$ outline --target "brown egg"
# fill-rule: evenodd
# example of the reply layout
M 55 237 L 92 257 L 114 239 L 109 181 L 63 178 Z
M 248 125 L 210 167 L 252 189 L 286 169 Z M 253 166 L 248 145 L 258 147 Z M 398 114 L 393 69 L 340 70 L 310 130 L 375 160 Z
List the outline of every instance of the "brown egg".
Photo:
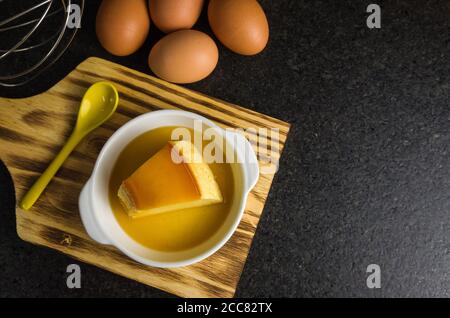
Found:
M 211 28 L 218 39 L 227 47 L 234 52 L 244 55 L 253 55 L 259 53 L 266 47 L 269 36 L 269 28 L 266 16 L 260 4 L 255 0 L 211 0 L 208 9 L 208 18 Z
M 139 49 L 145 41 L 149 32 L 150 22 L 146 0 L 103 0 L 97 13 L 96 24 L 96 34 L 102 46 L 111 53 L 118 56 L 125 56 L 133 53 Z
M 149 0 L 149 6 L 151 18 L 154 24 L 163 32 L 167 33 L 183 29 L 190 29 L 197 21 L 201 13 L 204 1 L 202 0 Z
M 151 69 L 157 76 L 165 80 L 176 83 L 190 83 L 198 81 L 206 77 L 213 71 L 217 64 L 218 60 L 218 49 L 215 43 L 207 34 L 194 30 L 181 30 L 169 34 L 156 43 L 150 52 L 148 62 Z

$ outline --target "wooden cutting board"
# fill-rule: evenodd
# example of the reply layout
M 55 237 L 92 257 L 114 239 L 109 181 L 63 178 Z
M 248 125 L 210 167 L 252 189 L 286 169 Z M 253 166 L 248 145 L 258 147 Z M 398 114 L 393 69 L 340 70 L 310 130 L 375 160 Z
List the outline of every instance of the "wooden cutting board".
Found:
M 57 250 L 75 258 L 137 281 L 183 297 L 233 297 L 273 179 L 274 174 L 262 174 L 256 186 L 250 194 L 244 215 L 238 229 L 227 244 L 213 255 L 201 262 L 187 267 L 171 269 L 158 269 L 139 264 L 128 258 L 114 247 L 101 245 L 90 239 L 84 229 L 79 216 L 77 200 L 82 187 L 91 174 L 97 155 L 110 135 L 129 120 L 143 113 L 160 109 L 180 109 L 195 112 L 210 119 L 222 127 L 244 128 L 253 127 L 279 128 L 279 154 L 283 148 L 289 129 L 289 124 L 244 108 L 221 101 L 110 62 L 97 58 L 88 58 L 65 78 L 45 93 L 26 99 L 0 99 L 0 158 L 6 165 L 14 180 L 17 202 L 21 199 L 25 192 L 43 171 L 70 135 L 75 123 L 80 100 L 89 85 L 100 80 L 108 80 L 115 84 L 119 92 L 120 101 L 117 113 L 107 122 L 82 141 L 54 178 L 42 196 L 29 212 L 16 208 L 17 230 L 19 237 L 23 240 Z M 251 142 L 255 143 L 255 136 L 247 136 Z M 265 155 L 258 150 L 259 159 Z

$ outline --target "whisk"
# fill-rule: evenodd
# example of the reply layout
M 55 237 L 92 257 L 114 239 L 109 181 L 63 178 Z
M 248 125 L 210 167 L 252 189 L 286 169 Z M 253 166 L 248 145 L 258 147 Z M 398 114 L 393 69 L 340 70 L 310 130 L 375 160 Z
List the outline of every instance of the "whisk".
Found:
M 77 32 L 78 27 L 69 27 L 71 16 L 71 9 L 78 5 L 81 18 L 84 8 L 84 0 L 44 0 L 34 1 L 19 12 L 13 12 L 11 7 L 24 6 L 31 1 L 0 0 L 0 12 L 7 12 L 7 17 L 0 21 L 0 86 L 12 87 L 24 85 L 39 76 L 60 58 L 71 44 Z

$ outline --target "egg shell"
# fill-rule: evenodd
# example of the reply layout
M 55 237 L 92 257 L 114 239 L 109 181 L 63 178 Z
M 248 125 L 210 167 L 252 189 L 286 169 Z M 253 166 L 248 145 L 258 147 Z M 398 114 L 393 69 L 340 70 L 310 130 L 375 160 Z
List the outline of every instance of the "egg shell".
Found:
M 216 67 L 218 60 L 218 49 L 215 43 L 207 34 L 194 30 L 181 30 L 168 34 L 156 43 L 150 52 L 148 62 L 151 69 L 157 76 L 167 81 L 175 83 L 192 83 L 203 79 L 209 75 Z
M 269 37 L 269 27 L 267 19 L 263 9 L 256 0 L 211 0 L 208 7 L 208 17 L 209 23 L 215 35 L 220 41 L 224 45 L 236 53 L 244 55 L 254 55 L 260 52 L 266 47 Z
M 198 19 L 201 13 L 204 1 L 205 0 L 149 0 L 149 8 L 152 21 L 161 31 L 167 33 L 183 29 L 191 29 Z
M 132 54 L 140 48 L 145 41 L 148 35 L 150 26 L 150 19 L 146 0 L 103 0 L 97 13 L 96 22 L 96 34 L 102 46 L 110 53 L 119 56 L 124 56 Z

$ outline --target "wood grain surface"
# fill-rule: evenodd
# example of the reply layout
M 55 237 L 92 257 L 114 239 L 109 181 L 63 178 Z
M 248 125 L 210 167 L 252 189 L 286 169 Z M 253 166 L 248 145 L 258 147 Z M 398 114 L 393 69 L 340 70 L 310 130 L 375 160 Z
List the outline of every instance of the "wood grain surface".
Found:
M 45 169 L 68 138 L 74 126 L 80 101 L 88 86 L 99 80 L 113 81 L 119 91 L 120 101 L 117 113 L 107 122 L 82 141 L 59 171 L 39 200 L 29 212 L 16 208 L 17 230 L 19 237 L 26 241 L 54 249 L 80 260 L 129 278 L 183 297 L 233 297 L 273 179 L 273 174 L 263 174 L 250 194 L 243 218 L 237 230 L 228 243 L 216 253 L 202 262 L 187 267 L 171 269 L 158 269 L 139 264 L 128 258 L 114 247 L 101 245 L 90 239 L 84 229 L 79 215 L 77 202 L 80 190 L 91 174 L 96 158 L 106 140 L 117 129 L 131 119 L 143 113 L 160 109 L 180 109 L 197 113 L 210 119 L 222 127 L 245 128 L 278 128 L 280 133 L 278 150 L 271 148 L 275 156 L 281 152 L 289 130 L 289 124 L 262 114 L 200 94 L 98 58 L 88 58 L 65 78 L 45 93 L 26 99 L 0 99 L 0 158 L 6 165 L 14 180 L 17 202 L 21 199 L 25 192 Z M 256 136 L 250 133 L 246 136 L 256 146 Z M 256 147 L 259 159 L 268 155 Z

